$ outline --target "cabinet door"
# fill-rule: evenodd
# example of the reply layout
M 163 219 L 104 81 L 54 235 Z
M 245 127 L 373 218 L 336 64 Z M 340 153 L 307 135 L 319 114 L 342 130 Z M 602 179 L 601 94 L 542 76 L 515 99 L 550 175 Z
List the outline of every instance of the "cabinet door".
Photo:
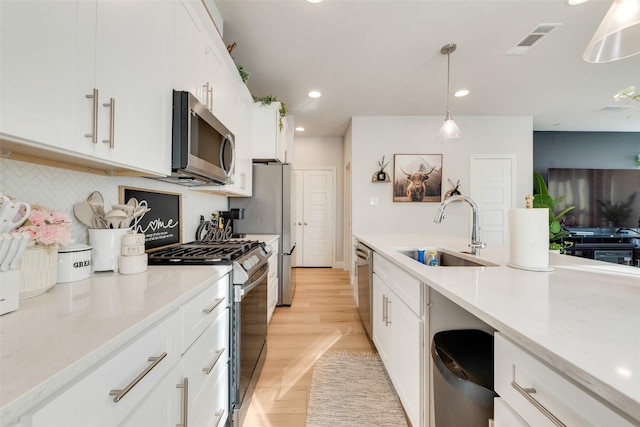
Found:
M 285 162 L 285 128 L 281 127 L 280 114 L 281 102 L 274 102 L 268 105 L 263 105 L 259 102 L 253 104 L 252 113 L 253 128 L 252 139 L 252 150 L 253 158 L 259 160 L 275 160 Z M 286 120 L 282 120 L 283 125 Z
M 423 321 L 410 310 L 394 293 L 390 293 L 390 314 L 389 319 L 391 330 L 392 344 L 390 348 L 392 353 L 390 375 L 393 383 L 412 425 L 417 426 L 423 425 L 422 418 L 422 408 L 424 400 L 422 396 L 424 373 L 424 336 Z
M 99 142 L 96 156 L 116 165 L 128 166 L 140 171 L 163 175 L 170 173 L 170 148 L 172 92 L 171 71 L 172 4 L 168 1 L 135 1 L 119 2 L 99 0 L 97 4 L 96 85 L 100 91 L 99 135 L 101 141 L 111 141 L 107 143 Z
M 388 323 L 388 315 L 390 302 L 388 296 L 389 292 L 387 287 L 376 274 L 373 274 L 372 307 L 372 329 L 373 341 L 377 348 L 378 352 L 388 371 L 391 369 L 391 359 L 392 355 L 391 350 L 391 329 Z
M 94 148 L 90 138 L 85 137 L 84 133 L 91 133 L 93 100 L 86 98 L 85 94 L 91 94 L 94 87 L 95 47 L 94 29 L 96 8 L 94 2 L 28 1 L 2 1 L 0 5 L 0 67 L 0 132 L 6 136 L 19 138 L 20 142 L 34 146 L 42 146 L 62 152 L 87 155 L 93 152 Z

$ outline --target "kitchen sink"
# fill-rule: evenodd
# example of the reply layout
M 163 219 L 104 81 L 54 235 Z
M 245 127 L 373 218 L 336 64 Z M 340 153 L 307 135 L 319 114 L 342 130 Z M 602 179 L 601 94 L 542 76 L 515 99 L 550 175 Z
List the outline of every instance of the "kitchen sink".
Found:
M 429 251 L 436 251 L 436 256 L 438 260 L 438 266 L 445 267 L 484 267 L 499 266 L 496 264 L 482 260 L 471 260 L 441 249 L 433 248 L 425 248 L 425 261 L 426 261 Z M 398 250 L 398 252 L 417 261 L 418 259 L 418 253 L 417 249 L 410 249 L 408 250 Z

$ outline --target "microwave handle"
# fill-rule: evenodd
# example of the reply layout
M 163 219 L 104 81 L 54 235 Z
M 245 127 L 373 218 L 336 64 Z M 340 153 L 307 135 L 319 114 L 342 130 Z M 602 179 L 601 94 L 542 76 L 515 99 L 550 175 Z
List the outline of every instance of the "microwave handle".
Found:
M 226 134 L 224 138 L 221 145 L 220 156 L 220 163 L 223 169 L 228 176 L 231 176 L 233 173 L 235 165 L 235 146 L 233 138 L 230 134 Z M 227 143 L 231 145 L 231 161 L 229 167 L 225 163 L 224 154 Z

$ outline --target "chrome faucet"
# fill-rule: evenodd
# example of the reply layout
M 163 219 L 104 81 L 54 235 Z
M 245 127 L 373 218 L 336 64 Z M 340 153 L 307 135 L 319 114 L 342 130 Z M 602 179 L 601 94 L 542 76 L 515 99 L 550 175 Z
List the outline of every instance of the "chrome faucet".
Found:
M 447 205 L 453 202 L 465 201 L 472 207 L 472 217 L 473 219 L 471 235 L 471 244 L 469 245 L 471 249 L 471 253 L 475 255 L 478 254 L 480 249 L 486 248 L 486 243 L 480 241 L 479 212 L 476 203 L 470 198 L 466 196 L 454 195 L 442 202 L 435 216 L 434 221 L 436 223 L 441 223 L 445 216 L 445 209 Z

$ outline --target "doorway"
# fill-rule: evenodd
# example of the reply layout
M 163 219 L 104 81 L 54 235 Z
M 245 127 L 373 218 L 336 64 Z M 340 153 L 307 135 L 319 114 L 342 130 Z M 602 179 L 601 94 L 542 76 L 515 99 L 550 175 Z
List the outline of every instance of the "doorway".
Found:
M 509 245 L 509 230 L 508 215 L 509 209 L 514 207 L 516 185 L 514 181 L 516 176 L 516 155 L 499 155 L 479 156 L 471 156 L 471 181 L 470 196 L 477 203 L 480 214 L 481 239 L 489 245 L 493 244 L 502 246 Z
M 295 216 L 294 220 L 297 248 L 295 252 L 295 267 L 333 267 L 335 240 L 335 168 L 328 167 L 326 168 L 294 168 L 293 174 L 295 193 Z

